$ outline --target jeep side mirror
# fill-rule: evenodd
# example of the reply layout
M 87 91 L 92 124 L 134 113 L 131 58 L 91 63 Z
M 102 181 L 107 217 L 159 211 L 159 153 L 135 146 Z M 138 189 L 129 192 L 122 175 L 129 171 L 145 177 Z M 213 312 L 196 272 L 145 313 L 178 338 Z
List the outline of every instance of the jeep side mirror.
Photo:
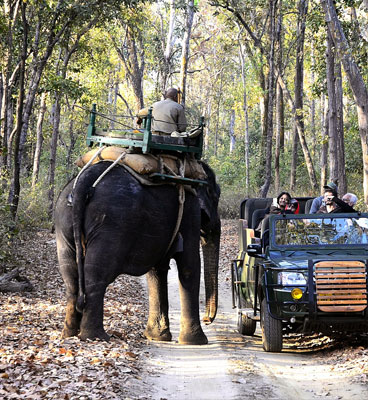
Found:
M 250 256 L 256 257 L 260 257 L 263 258 L 262 250 L 262 246 L 259 244 L 249 244 L 247 247 L 247 254 Z

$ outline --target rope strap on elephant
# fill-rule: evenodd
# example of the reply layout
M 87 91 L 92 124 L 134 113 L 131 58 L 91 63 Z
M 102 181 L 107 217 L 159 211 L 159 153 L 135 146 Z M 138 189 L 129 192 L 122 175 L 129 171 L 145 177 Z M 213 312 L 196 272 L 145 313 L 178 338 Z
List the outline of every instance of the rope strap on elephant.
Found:
M 86 155 L 79 159 L 79 166 L 83 166 L 76 178 L 73 187 L 74 190 L 81 174 L 89 167 L 99 161 L 111 161 L 112 163 L 95 181 L 92 186 L 94 188 L 99 184 L 106 174 L 107 174 L 118 164 L 122 166 L 142 184 L 151 185 L 159 185 L 168 184 L 167 182 L 156 183 L 151 181 L 147 175 L 138 173 L 136 168 L 134 169 L 135 158 L 139 157 L 140 162 L 144 161 L 146 163 L 150 160 L 156 160 L 158 171 L 161 173 L 168 173 L 174 177 L 184 178 L 188 171 L 188 167 L 192 174 L 199 174 L 201 178 L 206 176 L 201 166 L 194 160 L 166 154 L 164 155 L 155 155 L 151 154 L 147 155 L 137 154 L 139 155 L 130 154 L 123 149 L 112 147 L 107 148 L 104 146 L 96 151 L 90 152 L 86 158 Z M 177 220 L 171 239 L 165 254 L 166 255 L 169 251 L 178 233 L 182 221 L 185 199 L 185 190 L 188 190 L 188 186 L 181 183 L 170 183 L 178 187 L 178 200 L 179 206 Z M 126 161 L 129 157 L 133 157 L 132 161 L 127 165 Z M 144 164 L 144 168 L 148 170 L 150 167 Z
M 185 192 L 184 185 L 177 185 L 179 193 L 179 206 L 177 222 L 170 242 L 165 254 L 165 256 L 170 249 L 176 237 L 179 230 L 183 215 L 184 206 L 185 200 Z M 185 157 L 184 160 L 180 162 L 180 165 L 179 170 L 180 176 L 184 176 L 185 166 Z
M 98 150 L 92 157 L 83 167 L 76 177 L 73 186 L 73 190 L 74 190 L 81 175 L 88 167 L 94 163 L 94 162 L 100 155 L 106 147 L 107 146 L 104 146 L 98 149 Z
M 169 155 L 149 155 L 150 159 L 155 159 L 158 165 L 158 168 L 161 173 L 166 172 L 175 177 L 185 178 L 187 166 L 187 159 Z M 106 161 L 112 161 L 112 163 L 95 181 L 92 186 L 94 188 L 98 185 L 103 178 L 107 174 L 118 164 L 124 167 L 129 172 L 139 180 L 141 184 L 156 185 L 168 184 L 164 182 L 160 183 L 154 183 L 150 181 L 148 177 L 139 174 L 123 162 L 129 154 L 125 151 L 119 151 L 115 158 Z M 178 201 L 179 205 L 177 221 L 169 244 L 165 254 L 166 255 L 170 249 L 178 233 L 182 221 L 185 199 L 185 190 L 189 190 L 187 186 L 179 183 L 171 183 L 176 185 L 178 189 Z M 81 174 L 89 167 L 93 164 L 99 161 L 105 161 L 103 153 L 105 149 L 111 153 L 111 149 L 106 149 L 106 145 L 93 153 L 76 177 L 73 187 L 74 190 Z M 203 173 L 205 175 L 204 170 Z
M 91 186 L 95 188 L 97 185 L 108 172 L 113 168 L 124 158 L 125 158 L 126 154 L 127 153 L 121 153 L 119 157 L 104 171 L 94 183 L 94 184 Z

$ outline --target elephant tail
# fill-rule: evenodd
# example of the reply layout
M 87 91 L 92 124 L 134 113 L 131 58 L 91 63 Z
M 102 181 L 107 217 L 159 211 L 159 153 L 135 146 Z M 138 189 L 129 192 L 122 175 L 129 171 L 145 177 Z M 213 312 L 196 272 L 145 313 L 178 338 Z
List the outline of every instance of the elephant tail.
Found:
M 85 209 L 87 198 L 87 194 L 78 184 L 74 191 L 73 198 L 73 230 L 76 253 L 76 260 L 78 272 L 78 293 L 76 305 L 76 308 L 78 312 L 82 313 L 86 303 L 85 292 L 85 284 L 84 261 L 85 249 L 84 245 L 83 228 L 83 224 Z
M 81 240 L 80 239 L 78 245 L 76 240 L 76 254 L 78 270 L 78 295 L 76 304 L 76 308 L 78 312 L 82 313 L 83 310 L 85 306 L 85 290 L 84 269 L 84 264 L 83 249 L 81 244 Z

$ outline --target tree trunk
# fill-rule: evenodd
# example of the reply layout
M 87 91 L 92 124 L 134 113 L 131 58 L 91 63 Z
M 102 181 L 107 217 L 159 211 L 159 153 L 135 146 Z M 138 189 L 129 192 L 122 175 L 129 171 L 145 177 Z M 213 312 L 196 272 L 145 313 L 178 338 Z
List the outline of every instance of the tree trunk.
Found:
M 242 83 L 243 87 L 243 100 L 244 122 L 244 157 L 246 173 L 245 180 L 245 184 L 246 188 L 245 195 L 248 196 L 249 194 L 249 130 L 248 109 L 247 100 L 246 83 L 245 60 L 245 52 L 240 42 L 239 44 L 239 52 L 241 64 Z
M 206 106 L 205 117 L 206 122 L 204 130 L 204 137 L 203 142 L 204 140 L 203 147 L 203 152 L 206 154 L 209 150 L 210 127 L 211 121 L 212 103 L 213 102 L 209 101 Z
M 340 23 L 337 17 L 336 11 L 332 0 L 321 0 L 321 3 L 324 9 L 329 32 L 330 32 L 337 50 L 339 54 L 357 106 L 359 130 L 361 139 L 363 158 L 363 174 L 364 200 L 367 205 L 368 203 L 368 91 L 358 67 L 354 60 L 350 49 Z
M 298 148 L 299 138 L 297 126 L 294 120 L 294 124 L 292 136 L 292 145 L 291 156 L 290 177 L 290 191 L 293 192 L 295 191 L 296 179 L 296 173 L 298 162 Z
M 259 83 L 262 93 L 260 97 L 259 104 L 259 110 L 261 130 L 261 144 L 259 168 L 257 170 L 257 176 L 259 181 L 262 181 L 264 178 L 264 169 L 263 167 L 265 162 L 266 154 L 267 121 L 268 109 L 268 101 L 269 103 L 267 84 L 266 86 L 266 81 L 269 77 L 266 78 L 263 70 L 264 66 L 262 47 L 261 50 L 261 56 L 257 57 L 252 50 L 251 46 L 249 45 L 248 41 L 243 42 L 245 47 L 247 55 L 248 55 L 258 78 Z M 241 26 L 245 22 L 240 18 Z M 239 15 L 235 13 L 237 16 Z
M 283 90 L 283 92 L 291 108 L 295 118 L 296 124 L 298 130 L 299 140 L 304 156 L 307 168 L 312 189 L 316 191 L 318 190 L 318 186 L 315 171 L 306 140 L 301 127 L 296 118 L 295 106 L 292 98 L 284 80 L 279 76 L 278 81 Z
M 117 43 L 116 39 L 110 36 L 119 57 L 123 63 L 130 82 L 132 86 L 135 98 L 135 111 L 137 112 L 144 107 L 143 84 L 143 78 L 145 66 L 144 49 L 142 39 L 138 34 L 137 38 L 133 33 L 132 29 L 128 25 L 126 28 L 126 42 L 120 47 Z M 124 53 L 124 45 L 126 45 L 128 49 L 128 58 Z M 138 50 L 137 41 L 140 47 L 140 51 Z
M 305 24 L 308 5 L 308 0 L 300 0 L 298 7 L 297 39 L 296 54 L 295 79 L 294 81 L 295 87 L 295 99 L 294 101 L 296 114 L 295 115 L 295 122 L 293 138 L 292 163 L 291 173 L 290 188 L 291 192 L 295 192 L 296 176 L 296 170 L 298 162 L 298 137 L 299 137 L 297 125 L 298 124 L 302 135 L 304 136 L 303 98 L 304 80 L 304 53 L 305 31 Z
M 311 128 L 310 128 L 312 140 L 313 140 L 312 155 L 315 156 L 317 152 L 317 148 L 316 127 L 316 101 L 314 97 L 312 97 L 311 102 L 311 120 L 310 124 Z M 315 74 L 314 72 L 316 65 L 314 53 L 314 41 L 312 44 L 311 64 L 311 85 L 313 86 L 315 83 Z
M 234 131 L 235 125 L 235 111 L 236 110 L 232 109 L 230 115 L 229 133 L 230 139 L 230 150 L 229 148 L 230 154 L 235 150 L 235 148 L 236 140 Z
M 322 142 L 320 160 L 321 175 L 320 178 L 320 194 L 323 194 L 323 188 L 325 184 L 326 186 L 327 181 L 327 177 L 328 165 L 327 166 L 328 158 L 328 135 L 329 129 L 328 125 L 329 121 L 328 116 L 328 101 L 327 103 L 324 93 L 321 96 L 321 124 Z
M 168 30 L 166 38 L 166 42 L 163 47 L 164 47 L 164 65 L 162 66 L 161 79 L 160 89 L 161 93 L 164 93 L 168 86 L 168 79 L 171 75 L 172 71 L 172 58 L 173 54 L 172 53 L 175 40 L 174 32 L 176 11 L 175 10 L 175 0 L 170 0 L 170 14 L 169 19 Z M 163 21 L 163 17 L 161 22 L 162 28 L 162 36 L 164 36 L 163 27 L 164 19 Z
M 68 179 L 71 179 L 72 175 L 72 169 L 73 171 L 72 165 L 72 161 L 71 161 L 77 138 L 74 131 L 74 121 L 72 118 L 69 123 L 69 132 L 70 142 L 67 153 L 67 160 L 66 160 L 68 175 Z
M 334 47 L 331 36 L 329 33 L 327 36 L 326 61 L 326 68 L 327 86 L 329 110 L 328 116 L 329 124 L 328 122 L 329 130 L 329 180 L 334 181 L 338 180 L 337 135 L 338 126 L 337 125 L 337 107 L 336 103 L 335 70 L 335 56 Z
M 144 107 L 143 86 L 143 76 L 145 64 L 144 57 L 144 47 L 141 42 L 141 51 L 140 64 L 139 61 L 138 52 L 136 40 L 128 27 L 128 36 L 127 40 L 128 44 L 129 54 L 131 69 L 130 79 L 132 84 L 134 93 L 136 98 L 136 111 L 138 111 Z
M 345 167 L 345 156 L 344 133 L 343 110 L 343 96 L 342 77 L 341 64 L 338 60 L 335 65 L 335 82 L 336 104 L 337 127 L 336 138 L 336 143 L 338 163 L 338 193 L 341 198 L 347 191 L 347 187 Z
M 276 111 L 275 115 L 276 121 L 276 129 L 275 152 L 275 162 L 274 166 L 275 172 L 275 189 L 276 193 L 279 193 L 281 184 L 280 179 L 280 161 L 281 153 L 284 147 L 284 106 L 282 89 L 278 83 L 276 83 Z M 283 15 L 282 9 L 283 5 L 282 0 L 279 0 L 279 12 L 277 30 L 277 40 L 278 48 L 277 61 L 278 69 L 279 73 L 283 73 L 283 35 L 282 33 Z
M 279 193 L 281 184 L 280 177 L 280 159 L 282 150 L 284 146 L 284 108 L 283 95 L 282 90 L 279 84 L 277 82 L 276 87 L 276 130 L 275 153 L 275 189 L 276 193 Z
M 181 104 L 185 107 L 186 95 L 186 86 L 187 74 L 189 58 L 189 47 L 194 16 L 194 0 L 189 0 L 187 4 L 187 13 L 185 30 L 182 42 L 182 55 L 181 60 L 180 83 L 180 87 L 182 94 L 181 100 Z
M 22 22 L 23 30 L 22 47 L 20 60 L 18 92 L 17 116 L 17 120 L 14 143 L 14 165 L 12 182 L 9 194 L 10 211 L 14 220 L 16 217 L 18 208 L 20 191 L 20 164 L 21 164 L 19 148 L 23 123 L 22 119 L 24 102 L 25 89 L 24 85 L 27 53 L 28 29 L 25 12 L 26 7 L 26 3 L 22 1 L 21 6 Z
M 12 86 L 19 64 L 12 73 L 13 55 L 13 41 L 14 27 L 18 14 L 20 0 L 13 2 L 7 1 L 4 6 L 5 16 L 5 21 L 7 21 L 7 30 L 5 39 L 4 54 L 2 54 L 2 63 L 5 67 L 2 73 L 2 97 L 0 119 L 0 131 L 1 141 L 0 145 L 2 149 L 0 156 L 0 162 L 1 174 L 4 178 L 9 172 L 10 147 L 8 142 L 13 123 L 12 119 L 13 113 Z
M 55 100 L 52 108 L 52 112 L 53 126 L 52 135 L 50 145 L 50 162 L 49 166 L 48 187 L 48 202 L 49 200 L 48 209 L 48 214 L 51 219 L 52 217 L 54 200 L 55 186 L 55 173 L 57 150 L 57 145 L 59 134 L 60 116 L 61 108 L 60 103 L 60 99 L 61 95 L 57 93 L 55 96 Z
M 265 179 L 260 191 L 260 197 L 266 197 L 271 183 L 272 152 L 273 124 L 273 113 L 275 81 L 275 54 L 276 32 L 276 26 L 275 22 L 276 16 L 276 8 L 277 0 L 269 0 L 270 24 L 269 32 L 270 38 L 269 64 L 268 85 L 268 100 L 267 127 L 266 149 L 265 170 Z
M 38 181 L 40 161 L 42 147 L 43 141 L 43 125 L 44 117 L 46 110 L 46 92 L 42 92 L 39 114 L 37 124 L 37 131 L 36 146 L 34 156 L 33 166 L 32 181 L 32 187 L 33 189 Z

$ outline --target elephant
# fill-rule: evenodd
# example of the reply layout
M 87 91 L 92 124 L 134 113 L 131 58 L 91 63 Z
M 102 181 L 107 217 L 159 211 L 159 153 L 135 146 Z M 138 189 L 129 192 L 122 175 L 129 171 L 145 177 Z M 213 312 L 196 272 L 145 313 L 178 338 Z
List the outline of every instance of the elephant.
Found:
M 142 185 L 124 166 L 116 165 L 93 187 L 94 182 L 112 163 L 104 161 L 87 167 L 78 177 L 77 185 L 73 179 L 64 188 L 57 199 L 54 216 L 59 267 L 66 289 L 67 303 L 62 338 L 80 335 L 80 340 L 93 339 L 109 340 L 109 335 L 105 332 L 103 324 L 103 305 L 106 288 L 118 275 L 147 276 L 149 299 L 149 316 L 144 334 L 149 340 L 168 341 L 172 339 L 169 325 L 167 275 L 171 258 L 175 259 L 178 269 L 181 311 L 179 343 L 199 345 L 209 343 L 202 329 L 199 314 L 199 293 L 201 268 L 200 255 L 200 242 L 202 242 L 206 296 L 205 323 L 210 323 L 215 319 L 218 299 L 218 269 L 221 226 L 218 210 L 220 191 L 213 171 L 206 163 L 201 163 L 207 175 L 208 185 L 199 186 L 196 190 L 186 190 L 180 225 L 175 236 L 175 229 L 178 224 L 179 200 L 180 187 L 174 184 L 152 185 Z M 73 198 L 71 207 L 70 200 L 71 192 Z

